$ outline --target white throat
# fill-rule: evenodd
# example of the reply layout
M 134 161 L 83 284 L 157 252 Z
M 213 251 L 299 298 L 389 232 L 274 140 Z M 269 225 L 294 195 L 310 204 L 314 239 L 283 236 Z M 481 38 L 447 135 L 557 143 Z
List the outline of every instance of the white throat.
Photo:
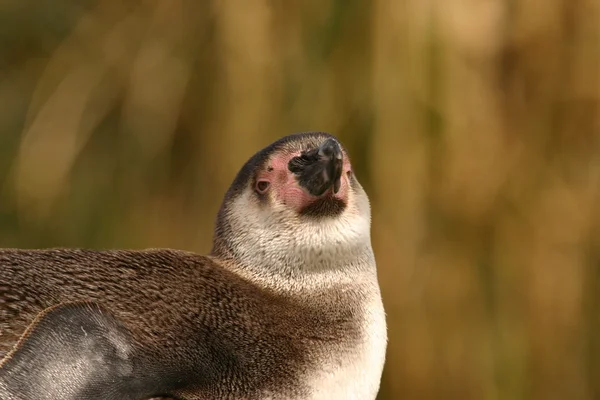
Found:
M 230 208 L 229 220 L 231 224 L 232 232 L 228 239 L 229 249 L 235 249 L 234 257 L 238 265 L 237 272 L 264 286 L 278 291 L 283 290 L 287 292 L 312 288 L 326 287 L 335 284 L 355 281 L 362 278 L 376 278 L 376 270 L 370 235 L 370 215 L 368 201 L 346 210 L 340 215 L 329 219 L 301 220 L 282 206 L 278 209 L 262 210 L 252 206 L 251 194 L 246 192 L 239 195 Z M 256 211 L 250 212 L 253 207 Z

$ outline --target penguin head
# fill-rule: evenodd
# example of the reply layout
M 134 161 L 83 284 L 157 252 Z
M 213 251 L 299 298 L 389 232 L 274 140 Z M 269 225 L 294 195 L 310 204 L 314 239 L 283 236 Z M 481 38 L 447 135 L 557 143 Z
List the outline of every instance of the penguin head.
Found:
M 286 136 L 259 151 L 244 164 L 226 194 L 217 218 L 214 241 L 213 254 L 245 262 L 269 261 L 290 264 L 333 264 L 340 262 L 367 248 L 370 253 L 370 207 L 368 197 L 353 173 L 348 153 L 338 139 L 329 134 L 321 132 L 310 132 Z

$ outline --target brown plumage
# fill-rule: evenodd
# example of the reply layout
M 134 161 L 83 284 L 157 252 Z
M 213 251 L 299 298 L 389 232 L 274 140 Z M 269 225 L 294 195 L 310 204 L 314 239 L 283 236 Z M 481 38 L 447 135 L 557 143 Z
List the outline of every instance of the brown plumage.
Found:
M 342 182 L 338 172 L 329 186 L 341 185 L 346 197 L 340 197 L 332 191 L 319 197 L 300 190 L 294 173 L 282 167 L 280 175 L 269 175 L 283 156 L 284 161 L 300 152 L 318 148 L 330 135 L 313 133 L 289 136 L 264 149 L 245 164 L 226 195 L 217 220 L 214 249 L 209 257 L 170 249 L 136 251 L 128 250 L 97 251 L 72 249 L 22 250 L 12 249 L 0 250 L 0 360 L 0 399 L 64 398 L 115 399 L 142 399 L 160 395 L 188 399 L 326 398 L 320 391 L 330 384 L 338 391 L 343 374 L 334 382 L 330 377 L 345 369 L 344 362 L 356 358 L 365 367 L 376 365 L 375 380 L 364 392 L 375 395 L 385 348 L 385 326 L 369 240 L 351 233 L 355 215 L 360 215 L 360 186 L 349 170 Z M 336 219 L 343 218 L 350 233 L 341 232 L 339 237 L 360 240 L 365 247 L 355 255 L 344 250 L 347 246 L 329 245 L 327 237 L 339 234 Z M 338 206 L 306 215 L 301 211 L 329 198 Z M 273 193 L 255 189 L 257 179 L 268 181 Z M 376 321 L 378 331 L 370 334 L 368 321 Z M 319 235 L 321 220 L 328 232 L 321 240 Z M 294 208 L 286 204 L 291 189 Z M 255 232 L 264 232 L 262 242 Z

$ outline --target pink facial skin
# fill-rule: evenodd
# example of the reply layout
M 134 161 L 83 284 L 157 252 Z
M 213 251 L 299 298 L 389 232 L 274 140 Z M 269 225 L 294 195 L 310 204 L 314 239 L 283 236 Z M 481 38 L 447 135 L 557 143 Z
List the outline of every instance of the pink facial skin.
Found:
M 308 191 L 298 184 L 295 174 L 288 170 L 288 165 L 289 161 L 301 153 L 297 152 L 295 153 L 280 153 L 273 156 L 270 161 L 265 167 L 257 176 L 255 189 L 260 193 L 271 193 L 277 200 L 299 212 L 319 198 L 328 197 L 337 198 L 346 202 L 348 199 L 348 189 L 352 168 L 347 156 L 344 153 L 343 164 L 343 172 L 341 178 L 341 184 L 338 193 L 333 194 L 333 187 L 329 189 L 320 197 L 311 195 Z M 260 190 L 267 185 L 260 182 L 270 182 L 265 191 Z

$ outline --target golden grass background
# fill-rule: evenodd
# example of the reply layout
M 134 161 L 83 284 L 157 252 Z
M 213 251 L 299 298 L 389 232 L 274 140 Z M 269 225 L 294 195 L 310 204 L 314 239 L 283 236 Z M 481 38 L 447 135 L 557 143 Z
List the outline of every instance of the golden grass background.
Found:
M 379 399 L 600 399 L 600 3 L 596 0 L 311 0 L 302 2 L 189 0 L 123 2 L 114 0 L 0 0 L 0 247 L 174 247 L 204 252 L 209 251 L 214 216 L 223 194 L 242 162 L 258 149 L 286 133 L 321 129 L 338 135 L 351 151 L 356 172 L 372 199 L 374 243 L 389 324 L 389 350 Z

